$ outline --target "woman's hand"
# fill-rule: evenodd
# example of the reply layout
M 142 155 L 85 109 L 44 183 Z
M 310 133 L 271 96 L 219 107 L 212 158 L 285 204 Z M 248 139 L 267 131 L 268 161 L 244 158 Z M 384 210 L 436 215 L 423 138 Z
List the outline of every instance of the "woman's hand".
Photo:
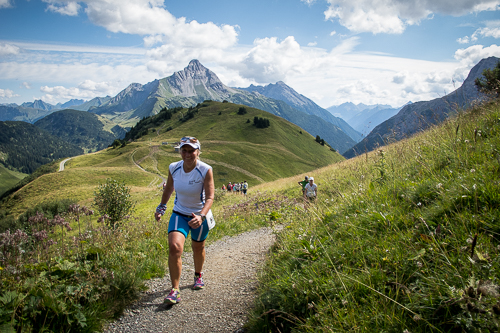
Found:
M 191 228 L 196 229 L 200 227 L 202 225 L 203 221 L 201 216 L 193 213 L 191 213 L 192 218 L 193 217 L 188 223 L 188 224 Z
M 161 220 L 162 214 L 155 212 L 155 214 L 154 215 L 156 220 L 159 221 Z

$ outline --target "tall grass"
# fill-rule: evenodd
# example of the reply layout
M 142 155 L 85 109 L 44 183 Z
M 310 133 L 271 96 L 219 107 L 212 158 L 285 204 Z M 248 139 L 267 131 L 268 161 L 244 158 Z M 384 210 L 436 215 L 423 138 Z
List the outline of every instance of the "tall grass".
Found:
M 312 174 L 319 186 L 319 195 L 316 203 L 309 205 L 294 205 L 294 209 L 288 209 L 284 222 L 286 226 L 280 233 L 260 279 L 260 289 L 249 327 L 252 332 L 320 331 L 413 332 L 464 332 L 497 331 L 500 311 L 499 285 L 500 219 L 500 180 L 500 112 L 498 101 L 477 107 L 415 137 L 331 167 L 326 167 Z M 297 194 L 296 178 L 274 193 L 278 196 Z
M 167 254 L 166 233 L 166 225 L 150 219 L 131 218 L 123 223 L 121 228 L 114 230 L 104 225 L 103 218 L 96 219 L 90 209 L 74 204 L 68 210 L 48 219 L 40 212 L 29 218 L 25 230 L 10 231 L 0 234 L 0 332 L 92 332 L 99 331 L 105 322 L 119 315 L 127 305 L 137 297 L 144 280 L 165 274 L 165 259 Z

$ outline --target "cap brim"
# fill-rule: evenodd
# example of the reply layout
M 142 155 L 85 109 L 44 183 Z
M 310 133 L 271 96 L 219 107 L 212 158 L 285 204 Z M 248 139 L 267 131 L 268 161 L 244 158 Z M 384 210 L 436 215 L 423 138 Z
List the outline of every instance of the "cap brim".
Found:
M 188 145 L 195 149 L 200 149 L 200 145 L 198 143 L 194 143 L 186 142 L 187 143 L 183 143 L 180 145 L 180 149 L 181 148 L 186 145 Z

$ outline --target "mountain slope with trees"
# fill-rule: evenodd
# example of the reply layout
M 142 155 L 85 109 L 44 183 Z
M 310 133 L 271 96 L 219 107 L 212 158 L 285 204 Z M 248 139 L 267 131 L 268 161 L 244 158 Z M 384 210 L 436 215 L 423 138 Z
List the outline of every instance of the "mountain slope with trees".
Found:
M 24 122 L 8 122 L 0 122 L 0 162 L 5 166 L 10 169 L 24 173 L 29 174 L 33 172 L 38 168 L 43 165 L 58 159 L 83 154 L 83 149 L 75 145 L 69 143 L 31 124 Z
M 353 127 L 341 118 L 335 116 L 328 111 L 322 108 L 308 98 L 298 93 L 293 89 L 281 81 L 280 81 L 275 84 L 271 84 L 264 86 L 258 86 L 252 85 L 247 88 L 237 88 L 237 89 L 255 93 L 255 92 L 270 98 L 283 101 L 295 109 L 310 115 L 315 115 L 333 124 L 339 128 L 356 142 L 360 141 L 362 137 L 358 130 L 353 129 Z
M 83 148 L 85 152 L 92 152 L 106 148 L 117 138 L 123 138 L 125 134 L 125 129 L 111 123 L 110 121 L 90 112 L 74 110 L 61 110 L 53 113 L 37 121 L 34 125 L 70 143 Z

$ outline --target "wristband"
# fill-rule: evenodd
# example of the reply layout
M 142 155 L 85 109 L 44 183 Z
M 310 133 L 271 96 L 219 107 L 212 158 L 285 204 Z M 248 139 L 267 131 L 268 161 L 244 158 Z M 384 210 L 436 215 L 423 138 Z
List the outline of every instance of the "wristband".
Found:
M 166 204 L 164 204 L 160 203 L 157 207 L 156 209 L 156 213 L 159 213 L 160 215 L 164 215 L 166 210 Z

